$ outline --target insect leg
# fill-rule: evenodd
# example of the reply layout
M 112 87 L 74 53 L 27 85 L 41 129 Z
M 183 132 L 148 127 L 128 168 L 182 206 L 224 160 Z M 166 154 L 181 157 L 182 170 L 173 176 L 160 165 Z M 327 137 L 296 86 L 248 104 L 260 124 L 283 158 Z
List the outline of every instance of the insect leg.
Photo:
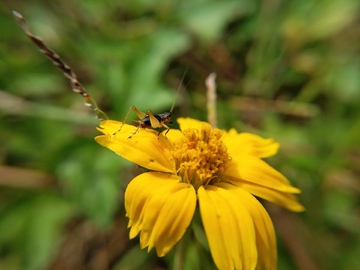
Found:
M 141 125 L 138 125 L 135 131 L 130 134 L 132 135 L 128 136 L 127 140 L 128 139 L 131 139 L 139 130 L 141 127 Z
M 142 120 L 149 114 L 145 113 L 144 113 L 140 111 L 134 106 L 132 106 L 131 109 L 133 109 L 133 110 L 140 119 Z
M 112 137 L 116 135 L 116 133 L 120 132 L 122 128 L 126 122 L 127 119 L 131 110 L 135 110 L 134 111 L 136 114 L 140 119 L 144 119 L 146 116 L 146 114 L 138 110 L 135 106 L 131 106 L 123 122 L 117 131 L 116 131 L 111 135 L 109 136 Z
M 161 128 L 163 124 L 159 122 L 159 120 L 155 117 L 151 111 L 152 110 L 148 110 L 147 113 L 147 114 L 149 117 L 151 123 L 151 127 L 154 128 L 159 128 L 159 127 Z
M 160 134 L 163 127 L 164 126 L 161 126 L 158 133 L 158 140 L 160 135 Z
M 170 129 L 167 125 L 163 123 L 162 126 L 165 126 L 163 127 L 167 128 L 167 130 L 165 134 L 165 138 L 166 136 L 166 135 L 170 130 Z M 160 135 L 160 132 L 159 133 Z

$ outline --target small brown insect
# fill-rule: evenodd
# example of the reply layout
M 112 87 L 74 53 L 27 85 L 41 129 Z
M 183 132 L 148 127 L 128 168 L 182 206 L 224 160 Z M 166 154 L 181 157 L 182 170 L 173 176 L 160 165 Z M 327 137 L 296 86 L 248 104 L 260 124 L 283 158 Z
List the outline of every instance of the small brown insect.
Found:
M 139 130 L 141 128 L 160 128 L 158 135 L 159 136 L 163 127 L 167 128 L 165 135 L 169 132 L 170 128 L 168 127 L 166 123 L 172 125 L 173 123 L 171 119 L 172 114 L 175 106 L 177 102 L 186 88 L 186 85 L 183 90 L 179 87 L 178 93 L 176 98 L 169 112 L 154 115 L 150 109 L 145 113 L 138 110 L 135 106 L 131 106 L 122 124 L 118 130 L 111 135 L 111 137 L 116 135 L 116 133 L 120 132 L 126 121 L 128 117 L 131 110 L 133 110 L 140 119 L 135 125 L 137 127 L 135 131 L 131 133 L 128 139 L 132 138 Z M 185 78 L 186 71 L 185 72 L 181 81 Z

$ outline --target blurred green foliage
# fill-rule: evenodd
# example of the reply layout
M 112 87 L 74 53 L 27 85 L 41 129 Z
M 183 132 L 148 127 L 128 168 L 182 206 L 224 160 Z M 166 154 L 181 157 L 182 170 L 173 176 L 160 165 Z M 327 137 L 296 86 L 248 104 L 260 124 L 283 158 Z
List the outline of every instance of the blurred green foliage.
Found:
M 31 43 L 12 18 L 11 9 L 24 15 L 33 33 L 39 36 L 73 68 L 81 82 L 111 119 L 122 120 L 131 104 L 144 111 L 163 112 L 170 109 L 183 73 L 189 67 L 184 83 L 190 83 L 175 111 L 174 119 L 181 116 L 206 120 L 204 79 L 211 71 L 218 74 L 218 122 L 220 128 L 251 132 L 276 139 L 282 146 L 278 155 L 267 161 L 286 175 L 292 183 L 303 191 L 300 198 L 307 211 L 299 215 L 268 207 L 278 232 L 279 250 L 279 269 L 354 269 L 360 265 L 360 179 L 360 43 L 359 2 L 355 0 L 315 0 L 223 1 L 207 0 L 67 1 L 22 0 L 0 2 L 0 269 L 132 269 L 171 268 L 172 253 L 160 260 L 153 251 L 140 250 L 137 240 L 128 242 L 126 229 L 117 224 L 125 223 L 122 195 L 127 184 L 138 172 L 136 167 L 95 143 L 97 121 L 80 96 L 72 92 L 67 80 Z M 83 262 L 89 268 L 65 268 L 67 258 L 60 255 L 71 239 L 80 239 L 75 229 L 89 223 L 92 229 L 82 239 L 90 250 Z M 194 224 L 194 233 L 197 240 L 190 248 L 187 269 L 210 269 L 212 263 L 203 231 Z M 91 259 L 97 251 L 103 251 L 91 236 L 94 229 L 109 253 L 100 266 Z M 126 247 L 115 246 L 111 241 L 121 229 L 125 234 L 118 242 Z M 80 248 L 71 255 L 80 258 Z

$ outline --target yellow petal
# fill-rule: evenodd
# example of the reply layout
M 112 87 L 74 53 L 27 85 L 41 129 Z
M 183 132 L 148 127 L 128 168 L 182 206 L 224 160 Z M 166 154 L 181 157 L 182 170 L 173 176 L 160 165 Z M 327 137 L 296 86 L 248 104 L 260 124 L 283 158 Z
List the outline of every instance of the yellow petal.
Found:
M 98 136 L 94 139 L 101 145 L 108 148 L 124 158 L 141 166 L 150 170 L 165 172 L 174 172 L 174 165 L 172 161 L 169 148 L 172 147 L 167 139 L 162 134 L 158 137 L 158 132 L 150 129 L 140 129 L 138 133 L 128 140 L 127 138 L 137 128 L 133 126 L 125 124 L 120 132 L 116 133 L 116 136 L 111 137 L 114 132 L 118 130 L 122 123 L 120 122 L 109 120 L 107 120 L 100 123 L 100 128 L 97 129 L 105 135 Z
M 266 187 L 280 191 L 290 193 L 301 193 L 300 190 L 292 186 L 286 178 L 279 172 L 262 160 L 253 156 L 232 156 L 233 162 L 231 166 L 226 170 L 225 175 L 233 179 L 231 180 L 252 183 L 257 185 Z
M 291 211 L 298 212 L 304 211 L 305 210 L 304 206 L 299 203 L 297 197 L 292 194 L 287 193 L 276 190 L 262 186 L 256 185 L 254 184 L 237 181 L 230 181 L 232 180 L 228 181 L 240 187 L 257 196 L 267 200 Z
M 218 269 L 223 270 L 243 269 L 248 270 L 253 270 L 257 262 L 257 257 L 255 231 L 251 215 L 242 202 L 240 197 L 236 196 L 233 190 L 208 185 L 206 189 L 202 186 L 198 189 L 198 193 L 201 217 L 210 248 L 211 254 Z
M 172 129 L 166 134 L 166 138 L 171 142 L 175 141 L 179 139 L 183 136 L 181 131 L 176 129 Z M 165 131 L 162 133 L 164 134 L 167 132 Z
M 231 185 L 227 183 L 219 183 L 218 186 L 225 189 L 231 190 L 234 196 L 241 198 L 242 202 L 248 210 L 251 215 L 255 227 L 256 239 L 256 243 L 258 254 L 258 258 L 257 269 L 262 269 L 265 267 L 266 270 L 272 269 L 272 270 L 276 269 L 277 261 L 277 255 L 276 238 L 274 229 L 273 224 L 268 214 L 264 208 L 258 200 L 247 191 L 241 188 Z
M 140 237 L 140 243 L 142 248 L 148 246 L 148 252 L 155 246 L 158 256 L 162 256 L 166 255 L 184 234 L 192 219 L 196 206 L 196 192 L 190 184 L 180 183 L 180 177 L 169 174 L 156 172 L 149 172 L 140 175 L 131 181 L 126 190 L 125 195 L 125 206 L 127 214 L 129 218 L 129 226 L 132 226 L 130 233 L 130 238 L 135 237 L 141 230 Z
M 177 121 L 179 123 L 181 131 L 183 131 L 187 129 L 192 128 L 196 129 L 201 130 L 201 128 L 203 124 L 207 124 L 210 125 L 208 123 L 194 119 L 190 118 L 178 118 Z
M 237 134 L 235 130 L 232 129 L 230 132 L 224 134 L 221 139 L 222 139 L 228 148 L 228 152 L 232 157 L 237 156 L 249 155 L 261 158 L 269 157 L 276 154 L 280 145 L 272 139 L 264 139 L 256 135 L 248 133 L 243 133 Z

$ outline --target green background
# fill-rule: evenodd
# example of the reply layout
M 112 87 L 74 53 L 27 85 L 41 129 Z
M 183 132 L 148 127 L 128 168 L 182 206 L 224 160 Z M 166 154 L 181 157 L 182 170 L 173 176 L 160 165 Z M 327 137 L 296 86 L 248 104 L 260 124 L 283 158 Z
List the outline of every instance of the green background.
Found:
M 175 110 L 173 119 L 185 116 L 207 121 L 205 78 L 212 72 L 217 73 L 218 109 L 218 127 L 224 129 L 236 128 L 240 132 L 251 132 L 267 138 L 272 137 L 281 143 L 280 154 L 266 160 L 303 191 L 299 198 L 307 210 L 303 213 L 292 213 L 265 202 L 277 230 L 280 269 L 357 269 L 360 264 L 360 53 L 359 0 L 287 0 L 249 1 L 172 0 L 82 1 L 76 0 L 58 1 L 0 1 L 0 269 L 172 269 L 173 252 L 164 258 L 157 258 L 155 253 L 140 249 L 138 239 L 128 240 L 127 220 L 124 213 L 123 196 L 127 183 L 142 171 L 93 141 L 99 133 L 95 128 L 98 124 L 93 112 L 84 106 L 82 97 L 72 92 L 69 83 L 55 66 L 39 52 L 17 25 L 11 13 L 13 9 L 24 15 L 33 33 L 39 36 L 71 66 L 88 92 L 112 120 L 123 120 L 130 106 L 134 105 L 142 111 L 150 109 L 155 113 L 169 111 L 184 72 L 188 68 L 183 84 L 189 83 Z M 201 228 L 194 222 L 195 242 L 191 244 L 186 264 L 188 269 L 215 269 Z M 128 119 L 137 119 L 133 112 Z

